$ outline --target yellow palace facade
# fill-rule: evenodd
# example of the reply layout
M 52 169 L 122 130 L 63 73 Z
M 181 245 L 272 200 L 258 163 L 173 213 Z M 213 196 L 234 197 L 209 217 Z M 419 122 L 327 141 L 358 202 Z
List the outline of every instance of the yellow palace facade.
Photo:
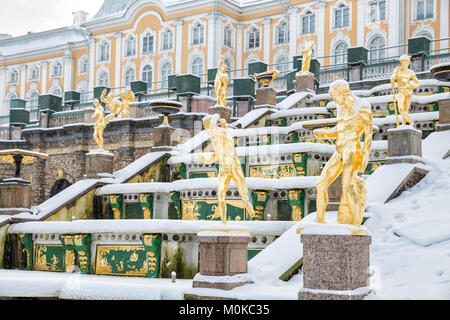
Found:
M 399 54 L 401 44 L 405 44 L 410 37 L 425 36 L 431 39 L 444 39 L 449 37 L 449 0 L 258 0 L 105 0 L 99 11 L 90 19 L 85 11 L 74 12 L 72 26 L 12 38 L 7 35 L 0 35 L 0 116 L 9 114 L 9 103 L 11 99 L 19 98 L 27 101 L 27 108 L 37 107 L 39 95 L 48 93 L 61 96 L 67 91 L 79 91 L 82 95 L 82 101 L 89 101 L 94 87 L 101 86 L 119 88 L 129 85 L 134 79 L 149 83 L 149 91 L 167 88 L 168 75 L 190 73 L 202 76 L 205 82 L 207 69 L 215 68 L 220 56 L 224 55 L 226 64 L 232 72 L 232 77 L 246 76 L 246 68 L 250 62 L 260 61 L 274 65 L 279 69 L 288 68 L 288 62 L 300 53 L 307 34 L 311 35 L 314 42 L 314 56 L 321 57 L 321 65 L 344 64 L 346 60 L 345 53 L 348 47 L 362 46 L 369 49 L 370 60 Z M 433 50 L 450 46 L 448 40 L 433 43 Z

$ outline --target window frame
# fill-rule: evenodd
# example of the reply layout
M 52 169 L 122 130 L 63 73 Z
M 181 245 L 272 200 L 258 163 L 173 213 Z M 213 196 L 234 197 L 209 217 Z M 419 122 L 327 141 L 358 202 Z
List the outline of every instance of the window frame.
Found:
M 98 61 L 101 62 L 108 62 L 110 59 L 110 45 L 108 41 L 104 40 L 100 42 L 99 46 L 99 50 Z
M 386 0 L 370 0 L 368 4 L 368 9 L 369 15 L 368 19 L 369 23 L 374 23 L 382 21 L 386 21 L 387 17 L 387 5 Z M 371 9 L 372 5 L 375 5 L 376 10 L 375 11 L 375 17 L 373 21 L 371 12 L 372 13 Z M 384 3 L 384 18 L 381 17 L 381 8 L 380 4 L 383 3 Z
M 435 10 L 435 1 L 433 0 L 416 0 L 415 3 L 415 10 L 414 17 L 415 21 L 420 21 L 430 19 L 434 19 L 435 15 L 434 8 Z M 419 3 L 423 3 L 424 4 L 423 11 L 423 17 L 419 18 L 419 10 L 418 12 Z M 431 1 L 431 14 L 429 17 L 428 12 L 429 4 Z
M 316 15 L 312 11 L 308 10 L 307 11 L 304 15 L 301 16 L 301 23 L 300 21 L 301 27 L 301 34 L 304 35 L 311 34 L 315 34 L 316 32 Z M 304 25 L 304 21 L 305 19 L 309 20 L 307 22 L 308 28 L 307 32 L 305 32 Z M 311 23 L 311 18 L 315 19 L 314 20 L 313 23 Z M 310 29 L 314 28 L 313 29 L 313 30 Z
M 105 71 L 101 71 L 99 74 L 97 81 L 97 85 L 100 87 L 109 87 L 109 74 Z M 106 75 L 106 83 L 102 83 L 103 79 L 102 78 L 103 75 Z
M 173 40 L 174 42 L 173 31 L 169 28 L 167 28 L 162 31 L 161 44 L 161 49 L 162 51 L 169 50 L 173 50 Z M 166 45 L 166 39 L 167 41 L 167 48 Z
M 254 26 L 249 29 L 247 37 L 248 39 L 247 49 L 255 49 L 260 48 L 260 31 L 256 26 L 255 28 Z M 252 41 L 251 40 L 252 35 L 253 37 L 253 45 L 251 45 Z
M 154 53 L 154 42 L 155 38 L 153 34 L 149 32 L 148 32 L 143 36 L 142 45 L 142 54 L 144 55 Z M 149 47 L 151 47 L 151 50 L 149 50 Z M 147 50 L 144 49 L 147 47 Z
M 196 22 L 192 28 L 192 38 L 191 45 L 200 45 L 204 44 L 205 40 L 205 28 L 203 24 L 199 22 Z
M 347 51 L 349 47 L 347 43 L 344 41 L 340 41 L 334 45 L 333 52 L 333 64 L 335 65 L 346 64 L 348 60 Z M 345 49 L 342 50 L 342 51 L 346 50 L 344 54 L 339 53 L 338 55 L 337 51 L 339 46 L 342 46 L 340 45 L 345 45 Z M 342 62 L 341 62 L 337 59 L 342 59 Z
M 350 27 L 351 23 L 351 17 L 350 6 L 340 3 L 337 8 L 334 9 L 333 19 L 334 18 L 333 24 L 333 28 L 336 29 L 346 28 Z M 348 24 L 346 25 L 344 25 L 345 19 L 345 11 L 348 11 Z M 339 11 L 341 15 L 340 24 L 341 25 L 337 25 L 337 14 Z
M 141 72 L 142 78 L 141 76 L 142 81 L 148 83 L 146 84 L 151 84 L 153 81 L 153 68 L 150 64 L 146 64 L 142 69 L 142 74 Z M 148 76 L 150 72 L 150 80 Z M 149 70 L 148 68 L 149 66 Z M 144 76 L 145 75 L 147 76 Z M 149 80 L 151 81 L 148 81 Z

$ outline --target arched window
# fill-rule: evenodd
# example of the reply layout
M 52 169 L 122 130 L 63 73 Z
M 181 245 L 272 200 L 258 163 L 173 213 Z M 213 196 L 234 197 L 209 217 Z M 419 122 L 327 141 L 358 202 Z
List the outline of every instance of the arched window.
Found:
M 173 34 L 171 30 L 169 29 L 167 29 L 163 32 L 162 37 L 162 49 L 164 50 L 168 50 L 173 48 Z
M 230 27 L 228 26 L 226 26 L 224 30 L 224 45 L 229 46 L 227 47 L 232 47 L 232 31 Z
M 376 36 L 369 44 L 369 60 L 375 60 L 384 59 L 386 56 L 385 43 L 384 39 L 380 36 Z
M 280 73 L 280 77 L 285 75 L 290 69 L 290 66 L 288 62 L 289 62 L 286 56 L 280 56 L 276 61 L 276 68 Z
M 256 48 L 260 46 L 260 34 L 259 30 L 255 27 L 254 27 L 252 28 L 251 28 L 248 34 L 248 48 Z
M 282 22 L 277 28 L 277 35 L 276 39 L 277 39 L 276 43 L 279 44 L 284 44 L 288 42 L 289 40 L 289 33 L 288 26 L 286 22 Z
M 350 23 L 350 8 L 346 6 L 342 3 L 334 12 L 334 28 L 339 28 L 348 27 Z
M 18 97 L 17 93 L 11 93 L 7 95 L 4 101 L 5 107 L 5 109 L 9 109 L 10 107 L 11 100 L 16 99 L 18 99 Z
M 125 73 L 124 85 L 129 87 L 131 84 L 131 82 L 135 80 L 135 72 L 134 68 L 129 68 Z
M 161 88 L 166 89 L 168 88 L 168 79 L 169 75 L 172 73 L 172 65 L 168 62 L 164 64 L 161 69 Z
M 109 59 L 109 43 L 105 41 L 103 41 L 100 46 L 99 62 L 100 61 L 108 61 Z
M 98 82 L 98 86 L 101 87 L 108 87 L 109 85 L 109 77 L 107 72 L 102 72 L 99 77 Z
M 142 81 L 146 82 L 147 83 L 151 83 L 153 78 L 153 71 L 151 66 L 149 65 L 145 65 L 142 72 Z
M 148 33 L 143 37 L 143 54 L 148 54 L 153 52 L 154 46 L 154 37 L 152 34 Z
M 39 67 L 35 66 L 31 68 L 30 75 L 30 80 L 38 80 L 40 75 L 40 71 Z
M 192 44 L 194 45 L 203 44 L 204 40 L 204 26 L 200 23 L 198 23 L 194 26 L 193 31 L 193 39 Z
M 36 109 L 38 107 L 39 103 L 39 93 L 36 91 L 33 91 L 29 97 L 29 109 Z
M 340 42 L 336 45 L 333 53 L 334 57 L 334 64 L 342 64 L 347 63 L 347 51 L 348 47 L 347 43 L 342 41 L 343 42 Z
M 191 69 L 191 73 L 195 75 L 200 76 L 202 75 L 204 70 L 203 69 L 203 59 L 199 57 L 196 57 L 192 62 Z
M 83 56 L 80 61 L 79 73 L 82 74 L 83 74 L 87 73 L 88 65 L 88 61 L 87 57 Z
M 126 42 L 126 47 L 125 56 L 127 57 L 136 55 L 136 39 L 135 37 L 130 35 L 127 39 Z
M 17 70 L 12 70 L 10 74 L 9 81 L 9 83 L 14 84 L 18 82 L 19 74 Z
M 51 95 L 52 93 L 53 95 L 61 97 L 62 96 L 62 92 L 60 88 L 55 88 L 51 91 Z
M 59 62 L 58 62 L 53 65 L 52 76 L 55 77 L 60 77 L 62 74 L 62 64 Z
M 315 14 L 308 10 L 302 18 L 302 34 L 310 34 L 315 33 Z

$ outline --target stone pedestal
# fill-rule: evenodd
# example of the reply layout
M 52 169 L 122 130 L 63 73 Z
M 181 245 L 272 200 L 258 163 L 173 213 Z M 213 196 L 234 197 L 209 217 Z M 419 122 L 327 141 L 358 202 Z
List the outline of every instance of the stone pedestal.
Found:
M 232 109 L 226 106 L 216 105 L 215 105 L 208 108 L 208 113 L 211 114 L 217 114 L 219 115 L 221 119 L 225 119 L 226 122 L 229 123 L 231 122 Z
M 308 92 L 312 91 L 315 92 L 315 82 L 314 76 L 311 72 L 307 74 L 300 74 L 296 75 L 295 84 L 295 91 L 298 92 Z
M 0 184 L 0 209 L 31 208 L 31 200 L 32 188 L 30 182 L 28 181 L 17 178 L 13 178 L 11 179 L 4 179 Z M 2 214 L 14 214 L 18 210 L 2 210 Z
M 407 126 L 403 125 L 395 129 L 388 129 L 388 151 L 387 164 L 404 163 L 424 163 L 422 156 L 422 132 L 409 125 Z
M 439 102 L 439 123 L 437 127 L 438 131 L 441 131 L 450 130 L 450 99 L 446 100 L 443 100 Z
M 275 106 L 276 104 L 276 97 L 277 93 L 276 92 L 273 88 L 269 87 L 262 87 L 256 90 L 256 106 Z
M 93 150 L 86 155 L 86 173 L 85 178 L 98 178 L 102 177 L 102 174 L 112 174 L 114 167 L 114 156 L 112 153 L 102 150 Z
M 171 150 L 172 144 L 172 136 L 174 129 L 174 128 L 169 125 L 161 125 L 155 128 L 154 127 L 153 137 L 153 141 L 154 147 L 153 145 L 152 151 L 166 151 Z
M 368 287 L 369 279 L 369 246 L 371 242 L 371 236 L 354 234 L 367 234 L 367 230 L 348 225 L 328 224 L 309 224 L 313 227 L 304 227 L 300 225 L 298 231 L 301 235 L 301 241 L 303 245 L 303 286 L 299 291 L 299 300 L 347 300 L 362 299 L 371 291 Z

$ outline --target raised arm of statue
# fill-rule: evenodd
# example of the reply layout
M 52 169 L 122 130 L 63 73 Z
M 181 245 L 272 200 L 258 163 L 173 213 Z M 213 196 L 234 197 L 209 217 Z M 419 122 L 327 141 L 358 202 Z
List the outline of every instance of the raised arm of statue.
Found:
M 370 159 L 370 154 L 373 140 L 372 136 L 373 126 L 373 118 L 371 110 L 369 107 L 364 107 L 359 110 L 360 114 L 361 122 L 361 130 L 364 134 L 364 143 L 363 147 L 361 163 L 359 169 L 358 169 L 360 173 L 364 173 Z

